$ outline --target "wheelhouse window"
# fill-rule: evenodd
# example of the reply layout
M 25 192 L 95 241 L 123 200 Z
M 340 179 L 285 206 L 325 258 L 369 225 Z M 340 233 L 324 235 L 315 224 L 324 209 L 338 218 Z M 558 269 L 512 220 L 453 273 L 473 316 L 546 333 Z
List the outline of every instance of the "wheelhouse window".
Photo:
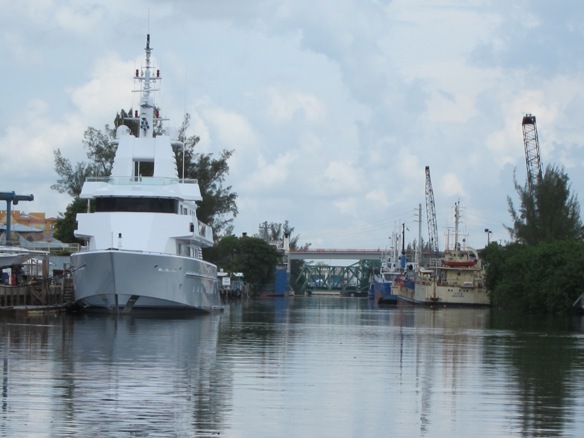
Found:
M 148 198 L 126 197 L 106 197 L 102 198 L 96 198 L 95 203 L 96 208 L 95 209 L 96 212 L 140 212 L 163 213 L 177 213 L 178 205 L 178 200 L 163 198 Z
M 147 177 L 152 177 L 154 174 L 154 161 L 150 160 L 144 161 L 134 160 L 134 178 Z

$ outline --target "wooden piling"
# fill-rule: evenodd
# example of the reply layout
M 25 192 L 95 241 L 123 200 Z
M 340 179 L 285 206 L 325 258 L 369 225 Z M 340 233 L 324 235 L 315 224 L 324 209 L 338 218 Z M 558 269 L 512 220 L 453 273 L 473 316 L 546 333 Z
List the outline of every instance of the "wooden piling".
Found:
M 53 309 L 60 306 L 65 307 L 73 302 L 73 287 L 71 278 L 64 278 L 60 283 L 40 282 L 14 286 L 6 285 L 0 285 L 0 310 L 13 309 L 17 307 L 33 307 L 36 309 L 41 309 L 45 307 Z

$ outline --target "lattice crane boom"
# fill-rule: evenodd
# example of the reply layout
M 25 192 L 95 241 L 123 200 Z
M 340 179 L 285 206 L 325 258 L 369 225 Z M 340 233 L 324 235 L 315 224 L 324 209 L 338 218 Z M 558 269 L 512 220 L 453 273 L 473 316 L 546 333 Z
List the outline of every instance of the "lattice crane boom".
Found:
M 428 223 L 429 245 L 431 253 L 435 255 L 439 253 L 438 236 L 438 232 L 434 197 L 430 174 L 430 170 L 429 166 L 425 166 L 426 183 L 425 187 L 426 203 L 426 208 Z
M 526 114 L 523 118 L 522 123 L 523 137 L 524 141 L 527 175 L 527 183 L 529 189 L 532 193 L 534 188 L 542 179 L 542 170 L 536 120 L 535 116 L 531 114 Z

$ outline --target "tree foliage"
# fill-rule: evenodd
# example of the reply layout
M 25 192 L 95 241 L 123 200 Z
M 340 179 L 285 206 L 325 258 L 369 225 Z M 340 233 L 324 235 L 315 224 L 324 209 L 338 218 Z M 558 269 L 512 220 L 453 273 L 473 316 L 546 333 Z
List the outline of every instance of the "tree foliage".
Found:
M 79 162 L 74 165 L 71 164 L 70 160 L 64 157 L 59 148 L 54 151 L 55 170 L 58 176 L 57 183 L 51 186 L 51 188 L 61 193 L 66 193 L 75 198 L 79 198 L 83 184 L 87 177 L 92 176 L 110 176 L 117 146 L 111 142 L 115 137 L 115 128 L 113 129 L 106 124 L 104 130 L 100 131 L 92 127 L 86 129 L 82 142 L 89 162 Z M 122 115 L 126 113 L 122 109 Z M 116 118 L 120 117 L 119 113 Z
M 294 235 L 295 228 L 291 226 L 286 219 L 284 223 L 264 222 L 259 225 L 259 231 L 257 236 L 265 241 L 278 246 L 283 242 L 286 234 L 289 238 L 289 246 L 290 250 L 303 249 L 308 249 L 311 244 L 309 243 L 300 246 L 299 242 L 300 238 L 300 235 Z M 290 260 L 290 285 L 294 290 L 298 290 L 302 287 L 296 282 L 304 268 L 305 262 L 302 260 Z
M 512 227 L 506 227 L 514 239 L 521 243 L 535 245 L 541 242 L 551 242 L 555 240 L 573 239 L 582 240 L 584 234 L 580 216 L 580 210 L 576 195 L 570 195 L 569 179 L 563 169 L 548 165 L 541 181 L 530 190 L 528 186 L 522 187 L 514 180 L 515 188 L 519 196 L 521 206 L 517 212 L 512 201 L 508 196 L 508 206 L 513 222 Z
M 87 201 L 76 197 L 67 207 L 63 216 L 58 219 L 57 226 L 54 233 L 54 237 L 59 240 L 66 243 L 83 243 L 74 237 L 74 232 L 76 228 L 76 217 L 77 213 L 87 212 Z
M 286 234 L 289 238 L 289 243 L 290 249 L 307 249 L 311 246 L 310 242 L 300 247 L 299 243 L 300 235 L 293 235 L 295 228 L 290 225 L 287 219 L 284 223 L 264 222 L 259 225 L 259 230 L 257 236 L 268 242 L 275 243 L 282 243 Z
M 93 168 L 90 163 L 80 162 L 73 166 L 69 160 L 63 157 L 59 148 L 54 153 L 55 171 L 59 176 L 56 184 L 52 184 L 51 188 L 58 191 L 60 193 L 66 193 L 75 198 L 77 198 L 81 192 L 83 184 L 87 177 L 93 174 Z
M 480 254 L 487 265 L 486 285 L 491 294 L 491 301 L 494 306 L 526 313 L 565 313 L 571 311 L 573 303 L 584 291 L 584 242 L 573 240 L 557 240 L 532 246 L 516 243 L 505 246 L 492 243 Z
M 190 136 L 186 134 L 190 124 L 190 115 L 187 113 L 179 129 L 178 140 L 184 144 L 184 148 L 173 146 L 180 175 L 186 178 L 193 178 L 198 180 L 203 200 L 197 211 L 199 219 L 212 227 L 216 236 L 231 234 L 233 220 L 238 215 L 238 209 L 236 204 L 237 194 L 233 192 L 231 186 L 223 187 L 225 179 L 229 172 L 228 161 L 234 151 L 223 150 L 219 158 L 215 159 L 212 154 L 195 153 L 195 147 L 201 138 L 195 135 Z
M 248 236 L 238 237 L 232 235 L 224 237 L 213 247 L 208 249 L 208 260 L 215 264 L 226 272 L 242 272 L 246 281 L 250 284 L 252 292 L 258 292 L 264 284 L 274 283 L 275 270 L 279 259 L 279 254 L 275 247 L 266 242 L 262 239 Z
M 95 172 L 95 176 L 107 176 L 111 175 L 114 160 L 117 146 L 111 142 L 115 137 L 115 129 L 110 129 L 109 125 L 105 125 L 104 131 L 100 131 L 90 126 L 84 133 L 84 145 L 87 149 L 87 156 L 90 161 L 91 162 Z
M 563 169 L 548 165 L 542 179 L 530 190 L 529 186 L 521 187 L 515 179 L 515 187 L 520 199 L 519 212 L 515 209 L 510 197 L 507 204 L 514 224 L 507 228 L 515 242 L 503 247 L 493 242 L 482 251 L 482 257 L 487 263 L 486 285 L 491 294 L 491 301 L 493 305 L 513 311 L 532 313 L 563 313 L 572 310 L 573 304 L 584 290 L 584 271 L 580 268 L 584 262 L 584 236 L 579 207 L 576 196 L 570 194 L 569 179 Z

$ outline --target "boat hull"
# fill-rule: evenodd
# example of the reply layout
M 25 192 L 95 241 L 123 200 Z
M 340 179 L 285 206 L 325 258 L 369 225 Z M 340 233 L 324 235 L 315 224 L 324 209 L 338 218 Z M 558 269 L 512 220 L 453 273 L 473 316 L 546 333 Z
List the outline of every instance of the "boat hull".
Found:
M 392 285 L 393 281 L 388 281 L 378 276 L 374 276 L 373 288 L 374 292 L 374 297 L 375 301 L 379 304 L 393 304 L 397 303 L 397 296 L 392 293 Z
M 128 312 L 133 309 L 190 310 L 209 312 L 220 308 L 220 299 L 215 265 L 199 259 L 156 253 L 114 250 L 103 250 L 74 253 L 71 257 L 75 304 L 86 310 L 120 310 Z
M 433 282 L 416 282 L 414 288 L 401 289 L 397 295 L 399 300 L 420 305 L 460 306 L 490 306 L 490 297 L 485 287 L 465 287 L 449 285 L 438 285 Z

